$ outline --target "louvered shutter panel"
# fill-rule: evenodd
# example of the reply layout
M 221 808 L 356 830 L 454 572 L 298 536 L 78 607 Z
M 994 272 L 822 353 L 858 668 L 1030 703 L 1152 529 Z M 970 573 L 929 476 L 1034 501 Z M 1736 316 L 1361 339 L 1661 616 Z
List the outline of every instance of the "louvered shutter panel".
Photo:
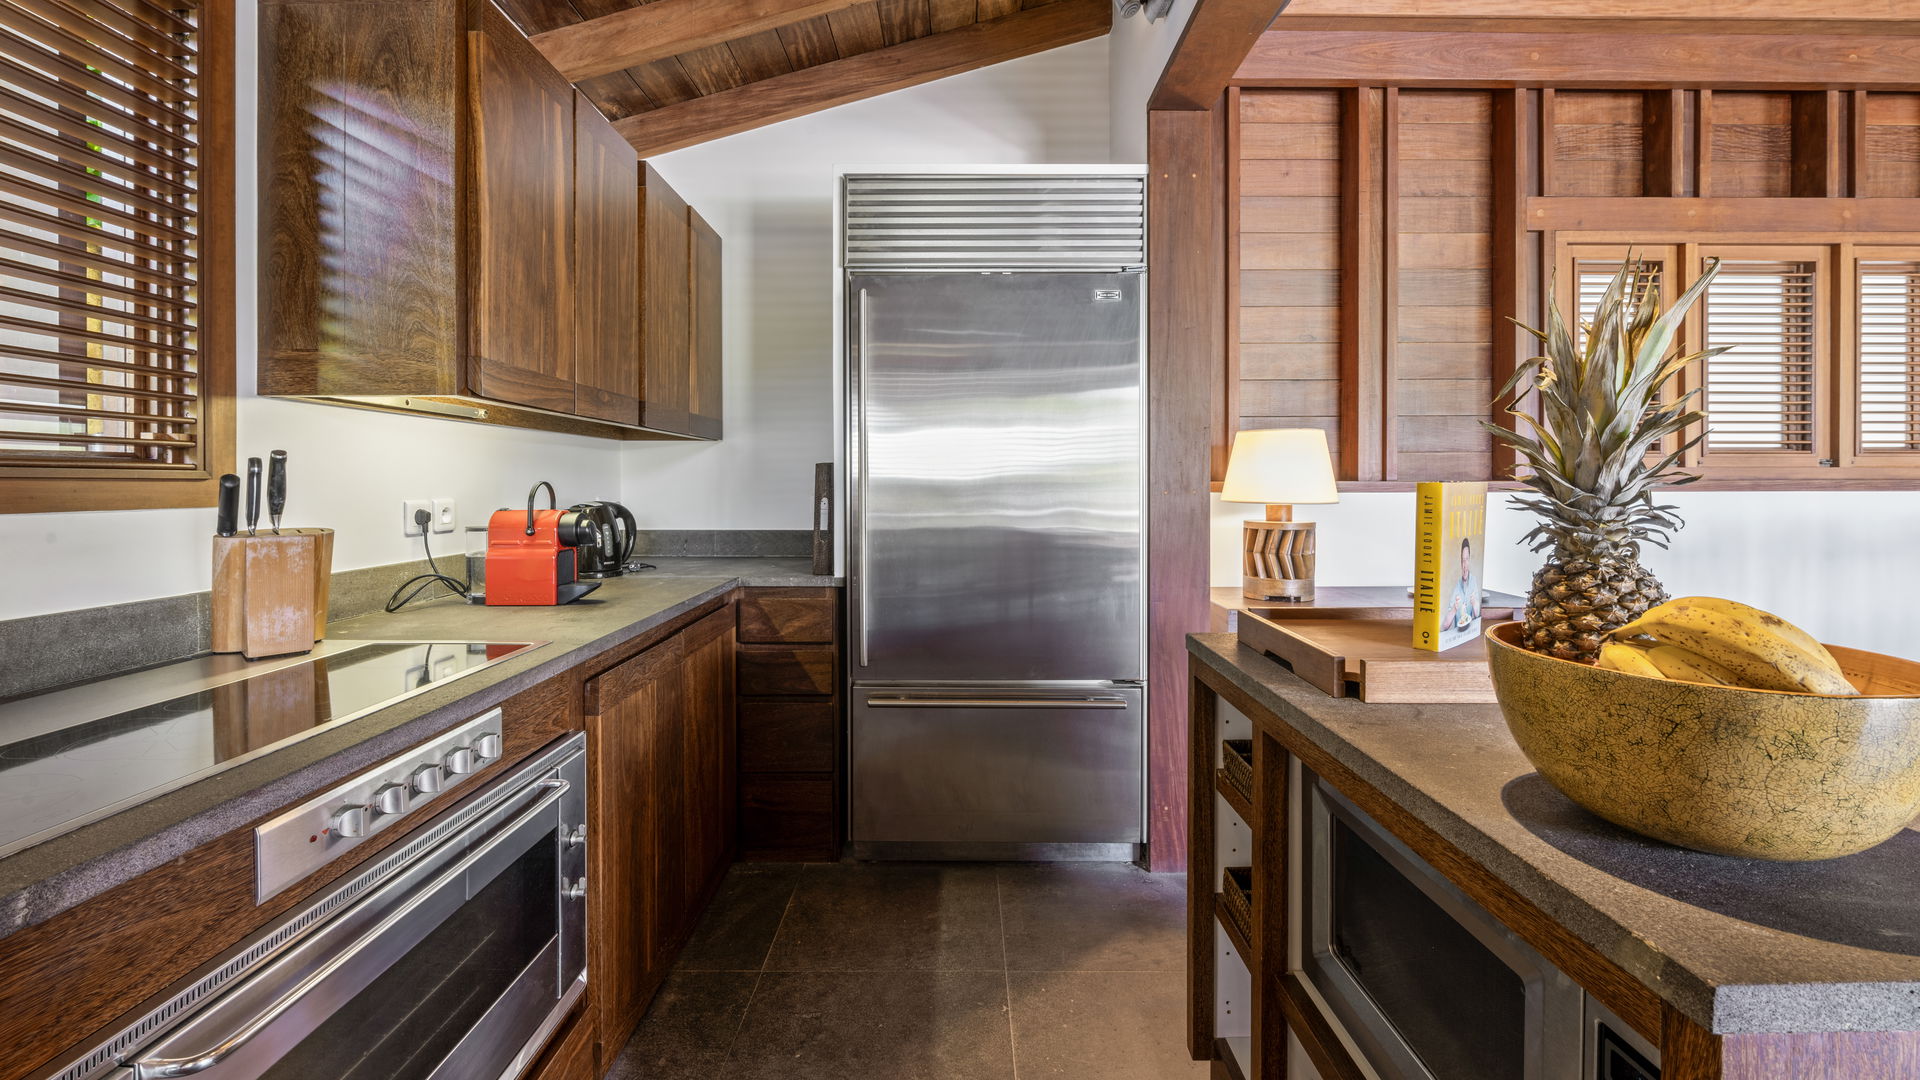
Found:
M 1584 349 L 1586 338 L 1585 324 L 1590 322 L 1608 286 L 1623 264 L 1623 259 L 1575 258 L 1576 301 L 1580 325 L 1574 328 L 1575 342 Z M 1641 256 L 1640 260 L 1647 269 L 1641 276 L 1637 288 L 1643 300 L 1651 290 L 1664 288 L 1665 265 L 1663 260 Z M 1671 300 L 1662 292 L 1662 301 Z
M 1857 444 L 1862 455 L 1920 451 L 1920 262 L 1863 261 L 1860 265 L 1859 351 L 1857 372 Z
M 1815 300 L 1817 272 L 1812 262 L 1726 261 L 1702 301 L 1706 347 L 1732 346 L 1731 351 L 1704 362 L 1702 407 L 1708 418 L 1703 460 L 1752 455 L 1801 455 L 1811 460 L 1817 448 L 1816 412 L 1818 387 Z
M 198 11 L 183 0 L 12 0 L 0 6 L 0 468 L 95 468 L 117 476 L 131 469 L 178 473 L 203 467 L 202 388 L 197 360 L 198 204 Z

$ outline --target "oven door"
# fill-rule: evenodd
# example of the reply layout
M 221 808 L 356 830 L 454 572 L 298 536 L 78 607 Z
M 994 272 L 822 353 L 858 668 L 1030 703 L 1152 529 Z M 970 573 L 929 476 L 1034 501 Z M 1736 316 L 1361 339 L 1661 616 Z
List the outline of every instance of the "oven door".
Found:
M 1297 958 L 1312 992 L 1380 1076 L 1404 1080 L 1582 1080 L 1584 995 L 1580 988 L 1378 824 L 1317 777 L 1308 772 L 1294 790 L 1302 791 L 1307 858 L 1301 868 L 1304 904 Z
M 136 1080 L 188 1076 L 219 1080 L 338 1078 L 342 1080 L 485 1080 L 518 1074 L 580 972 L 583 902 L 564 887 L 581 858 L 569 820 L 577 823 L 584 793 L 584 758 L 575 736 L 531 769 L 524 768 L 472 798 L 485 809 L 447 839 L 388 876 L 302 940 L 216 997 L 212 1003 L 126 1061 Z

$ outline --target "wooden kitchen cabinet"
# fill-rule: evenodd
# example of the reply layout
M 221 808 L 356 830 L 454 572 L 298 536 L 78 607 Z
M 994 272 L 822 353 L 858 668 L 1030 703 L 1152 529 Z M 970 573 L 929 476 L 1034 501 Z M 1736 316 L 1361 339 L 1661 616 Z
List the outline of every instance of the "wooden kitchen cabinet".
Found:
M 609 122 L 565 81 L 499 10 L 485 0 L 262 0 L 260 38 L 261 248 L 259 381 L 264 395 L 625 439 L 719 438 L 718 241 L 662 183 L 643 223 L 640 162 Z M 696 247 L 702 304 L 695 303 Z
M 575 411 L 579 416 L 638 426 L 640 381 L 639 309 L 635 299 L 640 274 L 638 177 L 640 164 L 631 146 L 608 124 L 586 97 L 576 93 L 574 135 L 574 243 Z
M 589 830 L 589 976 L 599 1011 L 599 1037 L 603 1046 L 618 1048 L 634 1029 L 731 857 L 733 706 L 732 671 L 736 615 L 730 603 L 673 636 L 587 681 L 585 691 L 593 823 Z
M 743 589 L 738 602 L 737 762 L 739 851 L 744 859 L 829 861 L 839 858 L 843 795 L 840 674 L 838 667 L 840 592 L 835 588 L 764 588 Z
M 575 91 L 497 9 L 485 6 L 479 30 L 470 33 L 468 102 L 472 111 L 470 351 L 467 358 L 470 384 L 478 396 L 564 413 L 575 412 L 574 219 Z

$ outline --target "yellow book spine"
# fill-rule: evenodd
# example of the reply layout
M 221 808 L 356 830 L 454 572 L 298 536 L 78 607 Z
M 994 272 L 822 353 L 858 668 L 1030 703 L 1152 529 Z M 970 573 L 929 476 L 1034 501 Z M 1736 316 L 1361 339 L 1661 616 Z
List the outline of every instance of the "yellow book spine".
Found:
M 1417 485 L 1417 523 L 1414 587 L 1413 648 L 1440 651 L 1441 612 L 1442 600 L 1441 596 L 1444 483 L 1422 482 Z

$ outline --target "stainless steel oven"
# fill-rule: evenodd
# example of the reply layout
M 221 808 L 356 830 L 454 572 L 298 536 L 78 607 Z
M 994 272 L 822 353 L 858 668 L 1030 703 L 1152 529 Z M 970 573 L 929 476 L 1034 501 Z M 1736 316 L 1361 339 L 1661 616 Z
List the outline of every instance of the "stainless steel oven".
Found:
M 1296 894 L 1303 899 L 1291 953 L 1315 1002 L 1381 1080 L 1658 1080 L 1658 1053 L 1645 1040 L 1345 797 L 1296 762 L 1299 819 L 1308 856 L 1300 862 Z
M 47 1075 L 65 1080 L 146 1080 L 190 1076 L 216 1080 L 507 1080 L 522 1073 L 584 985 L 585 736 L 574 733 L 458 803 L 438 820 L 175 988 L 165 1002 L 81 1060 Z

